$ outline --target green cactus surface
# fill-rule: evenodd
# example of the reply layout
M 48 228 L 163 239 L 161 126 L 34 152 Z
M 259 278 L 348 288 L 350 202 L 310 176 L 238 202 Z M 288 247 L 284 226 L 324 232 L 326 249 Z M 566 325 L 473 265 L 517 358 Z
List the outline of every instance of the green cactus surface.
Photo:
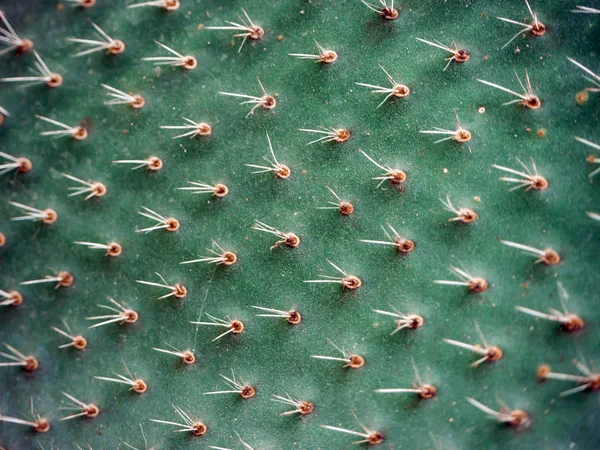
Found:
M 317 449 L 351 448 L 368 437 L 338 432 L 325 426 L 384 435 L 380 449 L 594 449 L 600 441 L 599 376 L 579 373 L 574 358 L 598 374 L 600 345 L 598 295 L 599 222 L 591 214 L 600 210 L 589 154 L 598 158 L 600 145 L 600 104 L 594 78 L 571 60 L 597 73 L 600 38 L 600 14 L 575 12 L 584 0 L 532 0 L 531 8 L 545 28 L 528 29 L 496 18 L 536 25 L 524 1 L 408 0 L 396 5 L 399 17 L 388 21 L 359 0 L 183 0 L 176 12 L 157 7 L 126 8 L 135 0 L 98 0 L 91 9 L 56 0 L 0 0 L 0 8 L 18 35 L 33 41 L 33 49 L 0 54 L 0 78 L 30 76 L 37 51 L 50 70 L 64 77 L 59 88 L 0 81 L 0 106 L 8 112 L 0 128 L 0 152 L 32 161 L 31 171 L 10 170 L 0 177 L 0 231 L 6 238 L 0 250 L 0 291 L 18 291 L 24 300 L 17 306 L 0 297 L 0 341 L 37 360 L 37 370 L 1 364 L 16 359 L 0 358 L 0 449 L 136 448 Z M 67 39 L 97 39 L 92 23 L 126 46 L 118 56 L 103 51 L 72 57 L 90 47 Z M 97 305 L 111 305 L 109 298 L 140 315 L 135 323 L 116 322 L 93 328 L 91 317 L 116 314 Z M 518 306 L 545 313 L 550 307 L 562 311 L 561 299 L 586 325 L 543 320 L 516 310 Z M 502 358 L 470 367 L 483 355 L 443 342 L 443 338 L 483 346 L 478 326 L 489 345 L 501 348 Z M 236 31 L 210 29 L 245 19 L 243 11 L 265 31 L 260 39 L 233 37 Z M 193 70 L 141 60 L 170 54 L 155 41 L 198 60 Z M 519 160 L 532 170 L 532 160 L 547 186 L 505 182 L 500 177 L 523 178 L 492 166 L 524 171 Z M 434 280 L 460 280 L 451 265 L 488 282 L 486 292 L 472 293 L 468 286 L 436 284 Z M 144 97 L 145 106 L 111 105 L 102 84 Z M 55 223 L 10 220 L 24 214 L 13 202 L 58 213 Z M 527 75 L 541 108 L 503 103 L 522 99 L 478 79 L 522 93 Z M 145 208 L 180 221 L 180 229 L 135 232 L 157 224 L 139 213 Z M 103 183 L 107 194 L 84 199 L 87 194 L 68 196 L 79 183 L 62 175 Z M 151 419 L 183 423 L 176 409 L 207 425 L 203 437 Z M 39 134 L 59 128 L 35 115 L 86 129 L 87 139 Z M 256 390 L 255 397 L 204 393 L 225 390 L 232 373 Z M 377 92 L 355 83 L 392 87 L 381 66 L 411 93 L 403 99 Z M 412 361 L 422 382 L 438 389 L 433 399 L 416 393 L 377 393 L 377 389 L 418 387 Z M 82 411 L 60 409 L 71 404 L 63 392 L 100 409 L 97 417 L 62 418 Z M 560 254 L 558 265 L 535 261 L 540 257 L 501 243 L 505 240 Z M 184 118 L 211 125 L 211 135 L 172 139 L 191 130 L 160 128 L 184 125 Z M 325 135 L 299 131 L 321 127 L 350 131 L 348 141 L 308 143 Z M 226 197 L 180 190 L 191 181 L 227 185 Z M 358 290 L 337 283 L 305 283 L 325 276 L 344 277 L 328 261 L 363 282 Z M 287 180 L 245 165 L 270 165 L 269 138 L 278 163 L 290 167 Z M 293 326 L 284 317 L 260 317 L 254 306 L 301 313 L 302 322 Z M 310 414 L 280 415 L 296 408 L 273 400 L 276 395 L 314 403 Z M 394 241 L 389 225 L 415 247 L 409 252 L 360 240 Z M 296 57 L 289 53 L 319 54 L 315 41 L 339 57 L 331 64 Z M 220 92 L 264 96 L 259 82 L 277 103 L 273 109 Z M 55 288 L 56 282 L 22 285 L 63 271 L 74 276 L 72 286 Z M 236 263 L 182 263 L 223 251 L 236 254 Z M 283 238 L 251 228 L 259 221 L 300 239 L 295 249 Z M 51 328 L 68 330 L 87 339 L 86 349 L 58 348 L 71 341 Z M 144 379 L 148 390 L 140 395 L 125 385 L 96 377 Z M 164 166 L 155 171 L 113 161 L 146 159 L 159 156 Z M 396 332 L 398 318 L 372 311 L 395 311 L 424 318 Z M 164 297 L 172 290 L 136 282 L 162 283 L 158 272 L 170 287 L 179 282 L 188 290 L 184 298 Z M 123 246 L 117 258 L 76 243 L 80 241 Z M 445 60 L 456 55 L 417 39 L 468 50 L 468 61 Z M 348 362 L 311 358 L 316 355 L 345 359 L 360 354 L 366 363 L 360 368 L 344 367 Z M 10 419 L 32 420 L 46 418 L 51 428 L 42 433 Z M 545 363 L 552 372 L 585 377 L 570 381 L 542 378 Z M 502 424 L 465 400 L 471 398 L 501 413 Z M 194 351 L 194 364 L 155 349 Z M 470 131 L 470 139 L 422 132 L 458 129 Z M 446 210 L 447 195 L 455 207 L 472 209 L 478 217 L 470 223 L 471 216 Z M 395 168 L 407 177 L 399 184 L 379 179 Z M 355 209 L 343 216 L 329 188 Z M 234 319 L 243 322 L 243 332 L 220 336 Z M 224 327 L 191 324 L 210 321 L 209 315 L 227 321 Z M 583 391 L 562 397 L 559 393 L 580 386 Z M 514 410 L 525 411 L 529 420 L 520 422 Z

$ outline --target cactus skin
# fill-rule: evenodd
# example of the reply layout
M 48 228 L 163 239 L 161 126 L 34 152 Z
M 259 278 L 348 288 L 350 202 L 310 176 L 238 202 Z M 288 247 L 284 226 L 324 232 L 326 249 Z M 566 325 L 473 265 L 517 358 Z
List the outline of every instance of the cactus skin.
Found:
M 164 13 L 153 8 L 128 10 L 118 1 L 100 1 L 90 10 L 56 9 L 56 3 L 33 0 L 2 7 L 20 35 L 31 38 L 45 61 L 65 77 L 60 89 L 34 87 L 23 91 L 0 85 L 0 104 L 12 114 L 0 128 L 1 151 L 29 157 L 35 166 L 29 174 L 1 177 L 0 230 L 8 240 L 0 252 L 0 289 L 17 289 L 25 296 L 22 306 L 0 310 L 0 340 L 38 357 L 41 368 L 32 373 L 4 367 L 0 373 L 0 412 L 13 416 L 28 409 L 29 398 L 53 428 L 43 435 L 15 425 L 0 423 L 0 444 L 9 449 L 31 448 L 38 442 L 45 448 L 117 448 L 122 440 L 142 449 L 144 444 L 137 423 L 142 423 L 150 448 L 175 448 L 211 445 L 238 448 L 236 432 L 254 448 L 350 448 L 354 437 L 324 430 L 320 424 L 357 429 L 353 409 L 364 424 L 387 435 L 382 448 L 433 448 L 430 431 L 451 448 L 591 448 L 600 440 L 597 393 L 585 393 L 559 399 L 558 393 L 569 385 L 536 381 L 536 367 L 544 362 L 563 372 L 572 372 L 570 360 L 582 353 L 592 365 L 600 346 L 597 282 L 598 226 L 584 211 L 599 211 L 596 183 L 588 182 L 587 148 L 572 139 L 576 135 L 600 143 L 598 97 L 592 93 L 586 105 L 576 105 L 574 96 L 588 84 L 566 56 L 597 70 L 594 46 L 600 39 L 597 15 L 570 14 L 575 4 L 558 1 L 531 4 L 549 30 L 542 38 L 517 38 L 507 49 L 498 50 L 518 30 L 495 19 L 499 16 L 522 20 L 528 14 L 522 2 L 496 4 L 424 1 L 405 6 L 396 22 L 383 21 L 359 2 L 183 2 L 178 12 Z M 569 308 L 584 318 L 587 326 L 577 334 L 559 333 L 554 325 L 515 312 L 515 304 L 542 311 L 559 305 L 555 281 L 562 281 L 570 296 Z M 544 192 L 510 192 L 492 163 L 516 168 L 516 156 L 526 161 L 531 155 L 551 186 Z M 90 19 L 128 44 L 124 55 L 69 58 L 78 48 L 64 38 L 91 36 Z M 464 401 L 467 395 L 493 407 L 495 393 L 512 407 L 527 410 L 534 420 L 526 433 L 502 428 Z M 502 105 L 510 96 L 476 82 L 476 77 L 516 89 L 515 68 L 520 75 L 527 69 L 544 105 L 537 111 Z M 246 43 L 240 54 L 230 32 L 198 30 L 198 24 L 217 26 L 235 18 L 241 7 L 267 31 L 262 41 Z M 109 295 L 141 313 L 137 324 L 88 329 L 86 320 Z M 441 343 L 442 337 L 477 343 L 473 320 L 477 321 L 489 342 L 503 348 L 503 360 L 471 369 L 472 354 Z M 86 141 L 53 140 L 37 135 L 47 128 L 34 113 L 72 123 L 88 119 L 91 133 Z M 433 284 L 433 279 L 448 279 L 451 263 L 490 280 L 490 290 L 478 295 Z M 244 118 L 248 110 L 217 91 L 259 93 L 257 75 L 269 93 L 277 93 L 278 107 Z M 196 70 L 162 67 L 160 71 L 140 58 L 159 54 L 154 38 L 199 59 Z M 200 439 L 147 421 L 151 418 L 175 420 L 171 402 L 201 419 L 210 431 Z M 424 381 L 438 386 L 437 398 L 422 402 L 409 395 L 374 395 L 375 388 L 412 386 L 412 355 Z M 409 177 L 404 192 L 376 189 L 378 170 L 359 153 L 360 148 L 379 161 L 405 169 Z M 383 98 L 353 83 L 385 83 L 378 63 L 411 89 L 411 96 L 376 107 Z M 251 174 L 245 163 L 257 163 L 269 152 L 264 132 L 269 132 L 278 159 L 293 168 L 290 180 Z M 212 238 L 238 254 L 239 262 L 230 268 L 178 264 L 204 254 Z M 364 281 L 358 292 L 343 292 L 338 286 L 304 284 L 321 273 L 331 274 L 327 258 Z M 245 332 L 213 342 L 215 329 L 190 325 L 203 312 L 243 320 Z M 56 210 L 60 219 L 50 226 L 8 221 L 15 213 L 8 200 Z M 223 387 L 219 375 L 231 370 L 258 388 L 255 399 L 201 395 Z M 109 192 L 101 200 L 70 197 L 61 172 L 104 182 Z M 101 407 L 96 419 L 61 422 L 62 390 Z M 148 222 L 136 213 L 143 205 L 182 220 L 178 233 L 134 233 Z M 501 245 L 498 238 L 559 250 L 564 260 L 559 266 L 535 265 L 531 257 Z M 386 220 L 417 244 L 410 255 L 398 256 L 393 248 L 360 243 L 358 239 L 381 239 Z M 366 357 L 364 368 L 344 371 L 336 363 L 310 359 L 310 355 L 335 353 L 326 337 Z M 394 322 L 371 311 L 389 306 L 425 317 L 424 327 L 390 336 Z M 347 143 L 304 146 L 313 137 L 296 130 L 320 125 L 349 128 L 353 135 Z M 416 41 L 416 37 L 446 42 L 455 39 L 471 52 L 471 61 L 443 69 L 445 53 Z M 158 126 L 179 124 L 181 116 L 212 124 L 212 137 L 172 141 L 173 133 Z M 101 83 L 146 96 L 143 110 L 104 106 Z M 454 107 L 473 138 L 468 144 L 439 143 L 418 130 L 455 127 Z M 138 396 L 123 386 L 92 379 L 123 371 L 121 360 L 150 386 L 147 393 Z M 154 281 L 154 271 L 189 288 L 185 300 L 157 300 L 163 291 L 134 283 L 138 280 Z M 268 249 L 275 239 L 249 229 L 256 219 L 301 237 L 300 247 Z M 50 328 L 63 320 L 90 340 L 86 351 L 56 349 L 62 342 Z M 286 408 L 269 400 L 272 393 L 313 401 L 316 411 L 304 417 L 278 417 Z M 448 195 L 458 204 L 475 208 L 480 219 L 468 226 L 447 222 L 449 215 L 438 200 Z M 221 200 L 174 190 L 189 181 L 224 182 L 231 191 Z M 294 328 L 280 320 L 255 317 L 251 305 L 300 310 L 304 321 Z M 324 67 L 286 54 L 313 51 L 313 38 L 340 55 L 334 64 Z M 37 278 L 64 269 L 76 276 L 73 287 L 53 290 L 51 285 L 17 286 L 22 281 Z M 152 156 L 162 157 L 165 167 L 155 174 L 112 165 L 111 160 Z M 197 363 L 187 367 L 150 349 L 166 342 L 183 349 L 196 346 Z M 79 240 L 122 243 L 123 255 L 113 259 L 71 244 Z M 326 184 L 357 207 L 352 216 L 316 209 L 332 199 Z M 4 56 L 0 76 L 24 75 L 33 56 Z

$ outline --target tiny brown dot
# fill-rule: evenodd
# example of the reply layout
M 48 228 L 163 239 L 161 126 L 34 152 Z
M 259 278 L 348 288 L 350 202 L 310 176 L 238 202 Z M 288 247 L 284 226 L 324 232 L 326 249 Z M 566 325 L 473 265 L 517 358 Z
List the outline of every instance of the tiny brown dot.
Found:
M 351 132 L 349 130 L 345 129 L 335 129 L 334 141 L 338 143 L 342 143 L 347 141 L 349 140 L 351 136 Z
M 264 35 L 264 29 L 260 26 L 256 25 L 254 26 L 253 26 L 248 37 L 251 39 L 256 40 L 261 39 Z
M 84 128 L 80 126 L 79 126 L 77 127 L 76 127 L 72 134 L 72 137 L 76 140 L 84 140 L 86 139 L 88 135 L 88 131 Z
M 554 265 L 559 264 L 561 260 L 560 256 L 555 250 L 551 249 L 547 249 L 544 251 L 544 255 L 540 258 L 540 261 L 548 265 Z
M 342 279 L 342 284 L 345 289 L 352 290 L 356 290 L 360 288 L 362 284 L 362 283 L 361 279 L 357 277 L 352 275 L 348 275 Z
M 94 182 L 91 187 L 91 191 L 94 195 L 96 197 L 102 197 L 107 194 L 107 189 L 105 185 L 104 184 L 99 182 Z
M 491 346 L 493 347 L 488 347 L 486 351 L 486 354 L 488 361 L 496 361 L 500 360 L 503 356 L 503 352 L 499 347 Z
M 411 315 L 409 315 L 406 320 L 408 324 L 409 329 L 417 329 L 423 326 L 424 322 L 424 318 L 422 316 L 415 314 Z
M 464 63 L 470 60 L 470 52 L 466 50 L 462 49 L 456 51 L 453 58 L 455 62 L 460 63 Z M 487 57 L 484 56 L 485 61 Z
M 232 252 L 224 252 L 222 256 L 223 258 L 223 264 L 227 266 L 230 266 L 236 263 L 238 258 L 236 254 Z
M 469 285 L 468 284 L 469 291 L 475 293 L 479 293 L 487 291 L 487 290 L 489 286 L 488 281 L 482 278 L 474 278 L 468 281 Z
M 0 125 L 2 125 L 3 124 L 5 119 L 5 115 L 0 112 Z
M 345 216 L 351 215 L 354 211 L 354 206 L 353 204 L 349 202 L 344 201 L 339 203 L 339 213 Z
M 240 392 L 240 396 L 244 399 L 248 399 L 252 398 L 256 395 L 256 391 L 255 388 L 249 385 L 244 385 Z
M 464 143 L 470 141 L 472 137 L 472 134 L 467 130 L 461 128 L 459 129 L 458 129 L 453 137 L 453 140 L 460 143 Z
M 588 92 L 584 90 L 577 93 L 575 97 L 575 100 L 578 105 L 582 105 L 586 103 L 589 99 L 589 94 Z
M 68 287 L 72 285 L 74 281 L 74 279 L 73 275 L 68 272 L 64 271 L 62 271 L 58 273 L 59 282 L 57 283 L 62 287 Z
M 195 355 L 191 351 L 187 350 L 183 352 L 182 353 L 182 361 L 183 359 L 184 364 L 189 365 L 195 363 L 196 359 Z
M 405 182 L 407 178 L 407 177 L 406 173 L 400 170 L 393 170 L 393 171 L 389 173 L 390 179 L 390 183 L 395 184 L 401 184 Z
M 473 222 L 478 219 L 478 214 L 474 211 L 471 209 L 465 208 L 460 210 L 460 215 L 459 213 L 460 221 L 463 223 L 468 224 Z
M 279 35 L 278 34 L 277 39 L 279 42 L 283 41 L 284 37 L 283 35 Z
M 551 370 L 550 366 L 546 365 L 542 365 L 540 366 L 539 366 L 536 373 L 537 373 L 537 377 L 541 379 L 542 380 L 546 380 L 547 376 L 550 372 Z
M 166 226 L 166 230 L 169 232 L 173 232 L 177 231 L 180 227 L 180 223 L 177 219 L 173 218 L 167 218 L 165 222 Z
M 180 4 L 179 0 L 166 0 L 165 5 L 165 9 L 168 11 L 174 11 L 180 8 Z
M 349 367 L 353 369 L 357 369 L 363 367 L 365 363 L 365 359 L 361 356 L 357 355 L 351 355 L 348 359 L 349 363 L 348 361 L 347 367 Z
M 536 96 L 532 95 L 527 97 L 528 98 L 522 102 L 527 108 L 535 110 L 540 108 L 542 104 L 540 99 Z
M 41 418 L 33 422 L 35 423 L 34 430 L 39 433 L 45 433 L 49 431 L 50 429 L 50 424 L 47 419 Z
M 55 210 L 51 209 L 45 209 L 44 212 L 42 220 L 44 224 L 50 224 L 54 223 L 57 219 L 58 215 Z
M 419 392 L 419 396 L 424 399 L 429 399 L 434 398 L 437 394 L 437 389 L 434 385 L 426 384 L 421 387 L 421 391 Z
M 192 425 L 192 434 L 196 436 L 203 436 L 208 430 L 207 426 L 201 422 L 197 422 Z
M 204 29 L 205 27 L 205 25 L 201 23 L 202 24 L 198 24 L 197 29 L 200 31 Z
M 243 332 L 245 327 L 243 323 L 244 322 L 242 322 L 238 320 L 234 320 L 230 322 L 230 327 L 232 334 L 239 334 Z
M 84 410 L 85 414 L 84 417 L 89 418 L 93 418 L 97 417 L 100 412 L 100 411 L 99 407 L 93 404 L 89 404 L 85 406 Z
M 51 73 L 48 78 L 46 82 L 47 86 L 51 88 L 56 88 L 62 85 L 63 81 L 63 79 L 61 75 L 56 73 Z
M 285 237 L 285 245 L 291 248 L 297 248 L 300 244 L 300 239 L 296 234 L 292 233 L 287 233 Z
M 530 421 L 530 417 L 529 416 L 525 411 L 519 410 L 514 410 L 509 414 L 512 418 L 510 425 L 517 427 L 522 427 L 528 425 Z
M 404 98 L 410 95 L 410 89 L 408 86 L 401 84 L 397 85 L 395 85 L 392 89 L 392 94 L 397 98 Z
M 593 374 L 593 375 L 589 377 L 589 389 L 593 391 L 600 390 L 600 374 Z
M 225 197 L 228 193 L 228 189 L 226 185 L 222 184 L 216 184 L 214 187 L 214 195 L 219 198 L 221 198 Z
M 27 356 L 24 360 L 25 364 L 23 367 L 25 371 L 31 372 L 37 370 L 39 367 L 39 363 L 37 359 L 33 356 Z
M 141 109 L 145 104 L 145 98 L 140 95 L 132 95 L 133 99 L 130 104 L 134 109 Z
M 137 312 L 132 310 L 127 310 L 123 312 L 124 320 L 124 322 L 130 324 L 137 322 L 139 316 Z
M 196 58 L 192 56 L 185 56 L 184 59 L 184 63 L 183 65 L 184 69 L 189 70 L 196 68 L 198 63 Z
M 148 387 L 145 381 L 141 379 L 136 379 L 131 389 L 136 393 L 141 394 L 147 391 Z
M 331 50 L 327 50 L 320 54 L 320 59 L 318 60 L 325 64 L 330 64 L 336 61 L 338 57 L 337 53 L 335 51 Z
M 4 234 L 2 233 L 0 233 L 0 247 L 3 247 L 6 243 L 6 238 Z
M 187 294 L 187 289 L 184 285 L 177 283 L 179 284 L 175 284 L 173 288 L 173 292 L 175 297 L 180 299 L 184 298 Z
M 124 42 L 120 40 L 114 40 L 112 44 L 109 48 L 109 53 L 113 55 L 117 55 L 122 54 L 125 50 L 126 47 Z
M 415 247 L 415 243 L 413 241 L 399 237 L 396 237 L 395 242 L 396 246 L 396 250 L 401 253 L 409 253 L 413 251 Z
M 261 98 L 261 102 L 260 104 L 263 109 L 271 109 L 275 108 L 277 104 L 277 101 L 274 96 L 266 95 Z
M 212 127 L 208 123 L 202 122 L 198 124 L 197 129 L 197 134 L 201 136 L 208 136 L 212 134 Z
M 376 431 L 372 431 L 374 432 L 369 433 L 366 439 L 369 445 L 378 445 L 384 442 L 385 438 L 384 434 L 380 432 Z
M 284 165 L 278 165 L 276 171 L 275 169 L 275 174 L 277 178 L 284 179 L 289 179 L 292 173 L 291 170 L 288 166 Z
M 543 128 L 539 129 L 538 128 L 537 135 L 539 138 L 543 138 L 546 137 L 547 133 L 547 131 Z
M 314 404 L 308 401 L 302 401 L 298 407 L 298 411 L 301 415 L 305 415 L 309 414 L 313 412 L 315 408 Z
M 584 327 L 585 323 L 580 317 L 574 314 L 569 314 L 566 321 L 562 323 L 562 328 L 569 332 L 573 332 L 581 330 Z
M 160 170 L 163 166 L 163 163 L 161 159 L 155 156 L 151 156 L 148 160 L 148 169 L 154 171 Z
M 586 159 L 587 162 L 591 164 L 595 164 L 596 163 L 596 159 L 595 155 L 589 155 Z
M 531 189 L 538 191 L 543 191 L 547 189 L 549 185 L 549 182 L 543 177 L 539 175 L 535 175 L 531 177 Z
M 394 20 L 398 18 L 399 17 L 399 13 L 397 9 L 389 7 L 386 6 L 380 10 L 382 12 L 378 13 L 386 20 Z
M 79 336 L 75 336 L 72 341 L 73 343 L 73 347 L 78 350 L 82 350 L 86 348 L 87 346 L 87 339 L 80 335 Z
M 9 304 L 12 306 L 18 306 L 22 304 L 23 302 L 23 296 L 17 291 L 13 290 L 8 293 L 9 295 L 8 300 L 13 302 Z
M 32 49 L 34 45 L 32 41 L 28 39 L 23 39 L 19 45 L 17 47 L 17 53 L 20 54 L 26 53 Z
M 116 242 L 112 242 L 108 244 L 107 249 L 107 256 L 115 257 L 119 256 L 122 252 L 122 246 Z
M 80 6 L 85 8 L 89 8 L 94 6 L 96 2 L 96 0 L 82 0 L 80 4 Z
M 537 21 L 532 25 L 531 32 L 534 36 L 542 36 L 544 35 L 546 31 L 546 26 L 541 22 Z
M 296 310 L 290 310 L 292 311 L 288 311 L 287 320 L 288 323 L 294 325 L 301 323 L 302 319 L 302 317 L 300 313 Z

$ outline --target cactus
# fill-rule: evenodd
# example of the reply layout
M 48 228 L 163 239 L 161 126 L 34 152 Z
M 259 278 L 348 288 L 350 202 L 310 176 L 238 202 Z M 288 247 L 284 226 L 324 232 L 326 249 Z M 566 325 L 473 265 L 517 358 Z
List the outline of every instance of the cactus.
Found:
M 352 441 L 389 448 L 592 448 L 599 438 L 594 359 L 600 346 L 596 292 L 598 213 L 592 164 L 598 164 L 598 79 L 594 47 L 598 40 L 598 10 L 571 2 L 410 2 L 394 8 L 391 1 L 226 2 L 160 1 L 134 8 L 136 1 L 72 0 L 61 3 L 33 0 L 4 3 L 4 36 L 0 83 L 2 174 L 0 273 L 0 341 L 6 344 L 0 364 L 0 446 L 7 448 L 260 448 L 350 448 Z M 37 76 L 38 85 L 23 87 L 10 78 Z M 37 62 L 38 75 L 27 75 Z

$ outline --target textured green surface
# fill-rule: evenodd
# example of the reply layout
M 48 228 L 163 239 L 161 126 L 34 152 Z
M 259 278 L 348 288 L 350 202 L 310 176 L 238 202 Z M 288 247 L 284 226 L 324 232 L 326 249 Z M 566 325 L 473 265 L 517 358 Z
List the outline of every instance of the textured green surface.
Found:
M 65 76 L 61 89 L 0 87 L 0 104 L 13 114 L 0 129 L 0 151 L 30 157 L 35 167 L 28 175 L 6 175 L 1 178 L 0 229 L 9 241 L 0 251 L 0 289 L 17 288 L 17 283 L 68 269 L 75 277 L 74 287 L 53 290 L 51 285 L 18 287 L 26 299 L 21 307 L 0 310 L 0 340 L 39 357 L 40 369 L 30 375 L 12 367 L 0 371 L 0 411 L 10 416 L 27 410 L 30 397 L 53 429 L 37 437 L 25 427 L 0 423 L 0 442 L 9 449 L 31 448 L 36 440 L 46 449 L 90 445 L 95 449 L 117 447 L 121 440 L 143 449 L 138 423 L 142 423 L 151 448 L 224 446 L 238 449 L 236 431 L 254 448 L 350 448 L 354 437 L 320 429 L 321 424 L 357 429 L 353 410 L 366 426 L 386 433 L 384 448 L 432 448 L 431 431 L 449 448 L 591 448 L 599 442 L 597 393 L 558 398 L 559 392 L 573 385 L 556 381 L 538 385 L 534 370 L 544 361 L 560 372 L 576 373 L 569 361 L 581 351 L 592 364 L 600 345 L 597 283 L 598 225 L 584 214 L 600 209 L 585 159 L 590 150 L 572 139 L 574 134 L 599 143 L 597 95 L 582 107 L 573 98 L 587 83 L 566 56 L 597 69 L 598 17 L 571 14 L 572 1 L 535 2 L 532 6 L 549 29 L 544 38 L 519 38 L 505 50 L 498 50 L 518 29 L 493 18 L 498 15 L 523 21 L 527 15 L 523 2 L 409 2 L 396 22 L 385 23 L 359 2 L 184 1 L 178 12 L 124 9 L 123 2 L 101 0 L 89 11 L 57 10 L 55 3 L 34 0 L 2 5 L 21 36 L 30 37 L 47 64 Z M 539 310 L 560 306 L 555 281 L 561 281 L 570 294 L 570 309 L 585 318 L 587 327 L 577 334 L 558 333 L 555 323 L 538 322 L 513 310 L 518 304 Z M 532 158 L 551 185 L 545 193 L 509 192 L 493 163 L 517 168 L 516 158 Z M 92 36 L 89 19 L 128 45 L 124 55 L 69 58 L 78 48 L 64 38 Z M 514 68 L 521 74 L 527 69 L 544 105 L 537 112 L 501 104 L 511 97 L 475 82 L 477 77 L 517 89 Z M 469 395 L 494 408 L 496 394 L 511 406 L 531 412 L 532 428 L 521 432 L 499 426 L 463 400 Z M 230 32 L 196 29 L 234 19 L 242 6 L 267 33 L 261 42 L 247 42 L 240 54 Z M 87 318 L 110 296 L 140 312 L 138 324 L 87 329 Z M 473 320 L 478 322 L 488 341 L 506 351 L 503 360 L 471 369 L 475 355 L 441 343 L 442 337 L 477 343 Z M 478 296 L 432 284 L 433 279 L 453 279 L 447 268 L 451 263 L 490 280 L 491 290 Z M 34 118 L 35 113 L 73 124 L 85 118 L 92 124 L 87 141 L 53 140 L 37 135 L 49 127 Z M 199 58 L 198 68 L 190 72 L 163 67 L 160 71 L 139 58 L 161 55 L 154 39 Z M 199 439 L 147 421 L 151 418 L 175 420 L 171 402 L 207 423 L 209 433 Z M 259 94 L 258 75 L 269 93 L 278 93 L 278 107 L 244 118 L 248 109 L 217 91 Z M 216 329 L 189 325 L 202 312 L 244 320 L 246 332 L 212 343 Z M 438 398 L 418 402 L 410 395 L 373 394 L 380 387 L 411 387 L 413 355 L 422 379 L 439 387 Z M 212 238 L 239 255 L 239 263 L 229 268 L 177 264 L 204 254 Z M 405 191 L 377 189 L 372 177 L 380 174 L 357 150 L 408 173 Z M 101 407 L 97 419 L 59 422 L 63 390 Z M 202 396 L 202 392 L 224 388 L 219 376 L 231 370 L 258 388 L 256 398 L 245 401 L 232 396 Z M 386 84 L 379 62 L 413 93 L 376 109 L 382 98 L 353 83 Z M 362 289 L 351 294 L 334 285 L 308 285 L 302 281 L 333 273 L 326 258 L 363 279 Z M 17 212 L 5 200 L 57 209 L 59 220 L 50 226 L 8 221 Z M 412 254 L 402 257 L 391 247 L 363 245 L 358 239 L 384 239 L 380 227 L 387 221 L 418 245 Z M 337 363 L 310 359 L 311 354 L 334 355 L 326 337 L 366 357 L 367 365 L 358 371 L 343 370 Z M 499 238 L 560 251 L 565 263 L 553 268 L 534 264 L 534 258 L 499 244 Z M 244 163 L 258 163 L 268 154 L 267 131 L 279 161 L 292 167 L 293 176 L 285 182 L 268 174 L 252 175 Z M 135 234 L 149 222 L 136 213 L 142 206 L 181 219 L 178 233 Z M 99 201 L 67 196 L 69 183 L 59 173 L 105 182 L 109 193 Z M 445 53 L 416 41 L 416 37 L 448 43 L 454 38 L 472 53 L 470 62 L 443 71 Z M 422 329 L 389 335 L 395 323 L 370 309 L 388 309 L 389 302 L 405 313 L 420 313 L 426 322 Z M 435 137 L 419 134 L 418 130 L 455 127 L 454 107 L 473 138 L 467 146 L 446 142 L 434 145 Z M 146 96 L 143 110 L 105 106 L 100 82 Z M 211 138 L 172 141 L 174 133 L 158 125 L 178 125 L 182 116 L 214 125 Z M 347 127 L 354 134 L 348 143 L 305 146 L 313 137 L 296 129 L 320 126 Z M 91 379 L 123 372 L 122 361 L 149 384 L 149 392 L 137 397 L 124 386 Z M 156 300 L 164 291 L 136 284 L 135 280 L 156 281 L 154 271 L 189 288 L 186 300 Z M 301 247 L 269 249 L 276 239 L 249 228 L 257 219 L 302 238 Z M 316 412 L 306 417 L 279 417 L 286 407 L 270 401 L 272 393 L 314 401 Z M 90 340 L 84 352 L 56 349 L 63 341 L 50 328 L 63 320 Z M 231 193 L 221 201 L 176 190 L 188 181 L 225 182 Z M 289 52 L 313 52 L 313 38 L 340 54 L 337 63 L 326 67 L 287 56 Z M 438 199 L 448 194 L 458 206 L 474 207 L 480 219 L 470 226 L 447 223 L 449 216 Z M 305 321 L 295 328 L 278 319 L 256 318 L 250 305 L 300 310 Z M 167 342 L 181 349 L 196 348 L 197 364 L 184 368 L 172 358 L 150 350 Z M 160 155 L 165 167 L 155 174 L 111 164 L 114 159 L 143 158 Z M 124 254 L 114 260 L 71 243 L 77 240 L 121 242 Z M 357 206 L 352 217 L 317 208 L 332 199 L 326 185 Z M 24 74 L 33 56 L 3 56 L 0 77 Z

